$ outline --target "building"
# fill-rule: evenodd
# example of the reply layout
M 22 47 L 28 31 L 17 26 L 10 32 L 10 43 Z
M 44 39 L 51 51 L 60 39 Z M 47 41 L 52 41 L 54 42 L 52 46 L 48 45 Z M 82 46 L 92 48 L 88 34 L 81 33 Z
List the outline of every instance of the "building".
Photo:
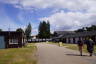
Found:
M 4 31 L 0 32 L 0 48 L 16 48 L 21 47 L 25 45 L 26 41 L 24 33 L 20 32 L 10 31 Z
M 78 33 L 74 32 L 71 31 L 71 32 L 70 31 L 68 32 L 68 31 L 63 31 L 61 32 L 61 35 L 59 31 L 59 35 L 57 37 L 55 37 L 55 40 L 57 40 L 58 39 L 60 41 L 64 42 L 64 43 L 77 43 L 78 40 L 81 39 L 81 40 L 85 40 L 87 37 L 90 37 L 96 43 L 96 31 L 85 31 L 85 32 L 78 32 Z M 58 34 L 58 32 L 56 32 Z M 63 32 L 63 33 L 62 33 Z M 62 35 L 62 36 L 61 36 Z M 61 37 L 60 36 L 61 36 Z
M 68 35 L 75 34 L 75 32 L 73 31 L 55 31 L 54 34 L 54 38 L 53 36 L 52 41 L 57 42 L 61 41 L 64 42 L 65 42 L 65 39 L 63 37 Z

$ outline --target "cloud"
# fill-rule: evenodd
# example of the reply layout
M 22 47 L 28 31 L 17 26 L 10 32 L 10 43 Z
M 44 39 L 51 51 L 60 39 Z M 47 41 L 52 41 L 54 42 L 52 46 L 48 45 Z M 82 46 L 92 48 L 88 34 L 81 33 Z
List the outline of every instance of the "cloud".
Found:
M 10 28 L 11 30 L 15 30 L 17 27 L 21 27 L 20 26 L 16 24 L 10 19 L 8 18 L 10 17 L 4 16 L 4 17 L 3 19 L 0 15 L 0 25 L 1 23 L 0 28 L 4 30 L 8 30 Z M 5 18 L 6 18 L 6 19 L 5 20 Z
M 19 25 L 14 22 L 15 21 L 11 19 L 6 13 L 3 7 L 0 7 L 0 29 L 4 30 L 5 31 L 9 29 L 10 27 L 10 30 L 17 30 L 15 29 L 22 27 L 20 28 L 24 27 L 23 28 L 25 27 L 23 25 Z
M 34 9 L 36 9 L 36 11 L 39 11 L 40 8 L 40 10 L 43 9 L 47 9 L 52 8 L 53 10 L 49 12 L 51 12 L 53 13 L 49 15 L 41 18 L 39 18 L 40 22 L 42 20 L 49 20 L 51 24 L 52 28 L 52 29 L 56 30 L 54 29 L 59 30 L 74 30 L 83 26 L 89 26 L 93 24 L 96 24 L 96 18 L 95 20 L 96 16 L 96 0 L 0 0 L 0 2 L 4 3 L 11 4 L 15 7 L 21 9 L 25 10 L 32 11 Z M 20 14 L 18 14 L 18 18 L 22 21 L 24 20 L 24 17 L 23 17 L 25 13 L 22 13 L 22 10 Z M 12 24 L 11 23 L 13 24 L 11 25 L 17 25 L 13 22 L 12 21 L 12 20 L 8 18 L 8 19 L 3 21 L 7 21 L 8 20 L 8 23 Z M 34 32 L 38 30 L 34 28 Z M 41 15 L 43 13 L 42 11 Z M 29 16 L 28 19 L 30 19 Z M 47 13 L 45 14 L 47 15 Z M 68 11 L 65 11 L 66 10 Z
M 28 9 L 28 8 L 31 9 L 31 8 L 39 8 L 39 9 L 44 9 L 44 8 L 57 8 L 60 9 L 60 8 L 65 9 L 66 8 L 70 10 L 76 10 L 77 12 L 78 10 L 88 10 L 88 12 L 93 12 L 93 11 L 96 12 L 95 6 L 96 7 L 96 1 L 95 0 L 0 0 L 0 2 L 9 3 L 9 4 L 14 4 L 14 6 L 18 7 L 18 8 L 22 8 L 22 7 L 26 9 Z M 94 11 L 95 10 L 95 11 Z
M 56 30 L 74 30 L 80 28 L 80 27 L 89 26 L 95 23 L 96 25 L 96 14 L 91 13 L 87 13 L 75 12 L 69 12 L 67 13 L 63 11 L 62 11 L 55 13 L 48 17 L 41 18 L 39 19 L 40 21 L 45 20 L 49 20 L 52 26 L 54 26 Z

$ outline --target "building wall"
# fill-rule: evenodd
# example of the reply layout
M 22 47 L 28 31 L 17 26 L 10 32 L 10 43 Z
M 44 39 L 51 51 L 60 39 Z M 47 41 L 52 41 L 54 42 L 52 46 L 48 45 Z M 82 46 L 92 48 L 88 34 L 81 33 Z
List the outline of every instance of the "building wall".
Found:
M 68 43 L 70 43 L 70 38 L 68 38 Z
M 70 43 L 73 43 L 73 38 L 70 38 Z
M 79 39 L 79 37 L 76 37 L 75 39 L 75 43 L 77 43 Z
M 78 43 L 78 41 L 79 39 L 83 41 L 87 38 L 88 36 L 84 36 L 86 37 L 76 37 L 64 38 L 66 39 L 66 43 Z M 91 38 L 95 43 L 96 45 L 96 36 L 90 36 L 88 37 L 91 37 Z
M 59 33 L 58 36 L 56 36 L 60 38 L 59 39 L 61 39 L 62 38 L 67 40 L 65 40 L 66 42 L 64 43 L 77 43 L 79 39 L 84 40 L 88 37 L 91 37 L 96 44 L 96 31 L 88 31 L 75 33 L 70 33 L 66 32 L 67 34 L 63 34 L 66 33 L 63 31 L 64 32 L 60 31 L 57 33 Z M 64 36 L 60 37 L 59 36 L 59 35 L 63 35 Z M 62 40 L 62 42 L 63 42 L 63 41 Z
M 66 43 L 70 42 L 69 41 L 68 37 L 67 39 L 66 37 Z
M 0 49 L 4 49 L 5 47 L 5 45 L 4 36 L 0 36 Z
M 0 36 L 4 36 L 5 46 L 5 48 L 15 48 L 22 47 L 24 43 L 25 42 L 21 40 L 25 38 L 24 37 L 22 33 L 20 32 L 0 32 Z M 14 40 L 16 40 L 18 41 L 14 43 Z M 12 41 L 12 42 L 11 43 L 11 41 Z

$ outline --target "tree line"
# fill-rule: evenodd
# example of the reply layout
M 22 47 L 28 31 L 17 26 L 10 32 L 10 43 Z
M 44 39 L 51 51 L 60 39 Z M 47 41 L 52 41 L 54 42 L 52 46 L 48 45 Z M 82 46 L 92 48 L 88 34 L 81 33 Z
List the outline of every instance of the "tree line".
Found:
M 44 21 L 40 22 L 38 29 L 38 33 L 37 37 L 39 38 L 43 38 L 41 39 L 46 38 L 50 38 L 51 35 L 50 30 L 50 25 L 49 21 Z M 25 34 L 28 41 L 29 38 L 30 40 L 32 29 L 32 27 L 30 23 L 29 23 L 26 28 L 25 31 L 21 28 L 16 29 L 16 32 L 21 32 Z M 1 29 L 0 29 L 1 32 L 3 30 Z
M 96 30 L 96 25 L 93 25 L 89 27 L 84 27 L 75 31 L 76 32 L 81 32 L 88 31 L 92 31 Z
M 41 39 L 46 38 L 50 38 L 51 35 L 50 30 L 50 25 L 49 21 L 44 21 L 40 22 L 38 29 L 38 33 L 37 37 L 39 38 L 43 38 Z M 31 24 L 29 22 L 29 24 L 25 30 L 25 31 L 21 28 L 19 28 L 15 31 L 20 32 L 26 33 L 25 34 L 27 38 L 27 40 L 30 39 L 32 30 Z
M 50 38 L 50 36 L 52 36 L 52 34 L 50 33 L 50 24 L 49 21 L 42 21 L 42 22 L 41 21 L 38 28 L 38 35 L 37 36 L 38 38 L 42 38 L 43 39 L 43 38 Z M 27 26 L 25 30 L 25 31 L 21 28 L 16 29 L 16 32 L 23 32 L 26 35 L 27 40 L 30 39 L 31 36 L 31 32 L 32 32 L 32 27 L 30 23 Z M 96 30 L 96 25 L 93 25 L 89 27 L 84 27 L 80 29 L 75 30 L 75 32 L 93 31 L 93 30 Z M 2 29 L 0 29 L 0 33 L 2 31 Z M 54 35 L 54 34 L 53 35 Z

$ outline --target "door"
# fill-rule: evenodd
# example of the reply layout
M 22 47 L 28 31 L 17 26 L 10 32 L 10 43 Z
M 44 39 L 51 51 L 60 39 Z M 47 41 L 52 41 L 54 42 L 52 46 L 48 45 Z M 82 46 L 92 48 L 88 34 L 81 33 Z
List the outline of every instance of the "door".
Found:
M 2 36 L 0 36 L 0 49 L 4 49 L 5 47 L 4 37 Z

